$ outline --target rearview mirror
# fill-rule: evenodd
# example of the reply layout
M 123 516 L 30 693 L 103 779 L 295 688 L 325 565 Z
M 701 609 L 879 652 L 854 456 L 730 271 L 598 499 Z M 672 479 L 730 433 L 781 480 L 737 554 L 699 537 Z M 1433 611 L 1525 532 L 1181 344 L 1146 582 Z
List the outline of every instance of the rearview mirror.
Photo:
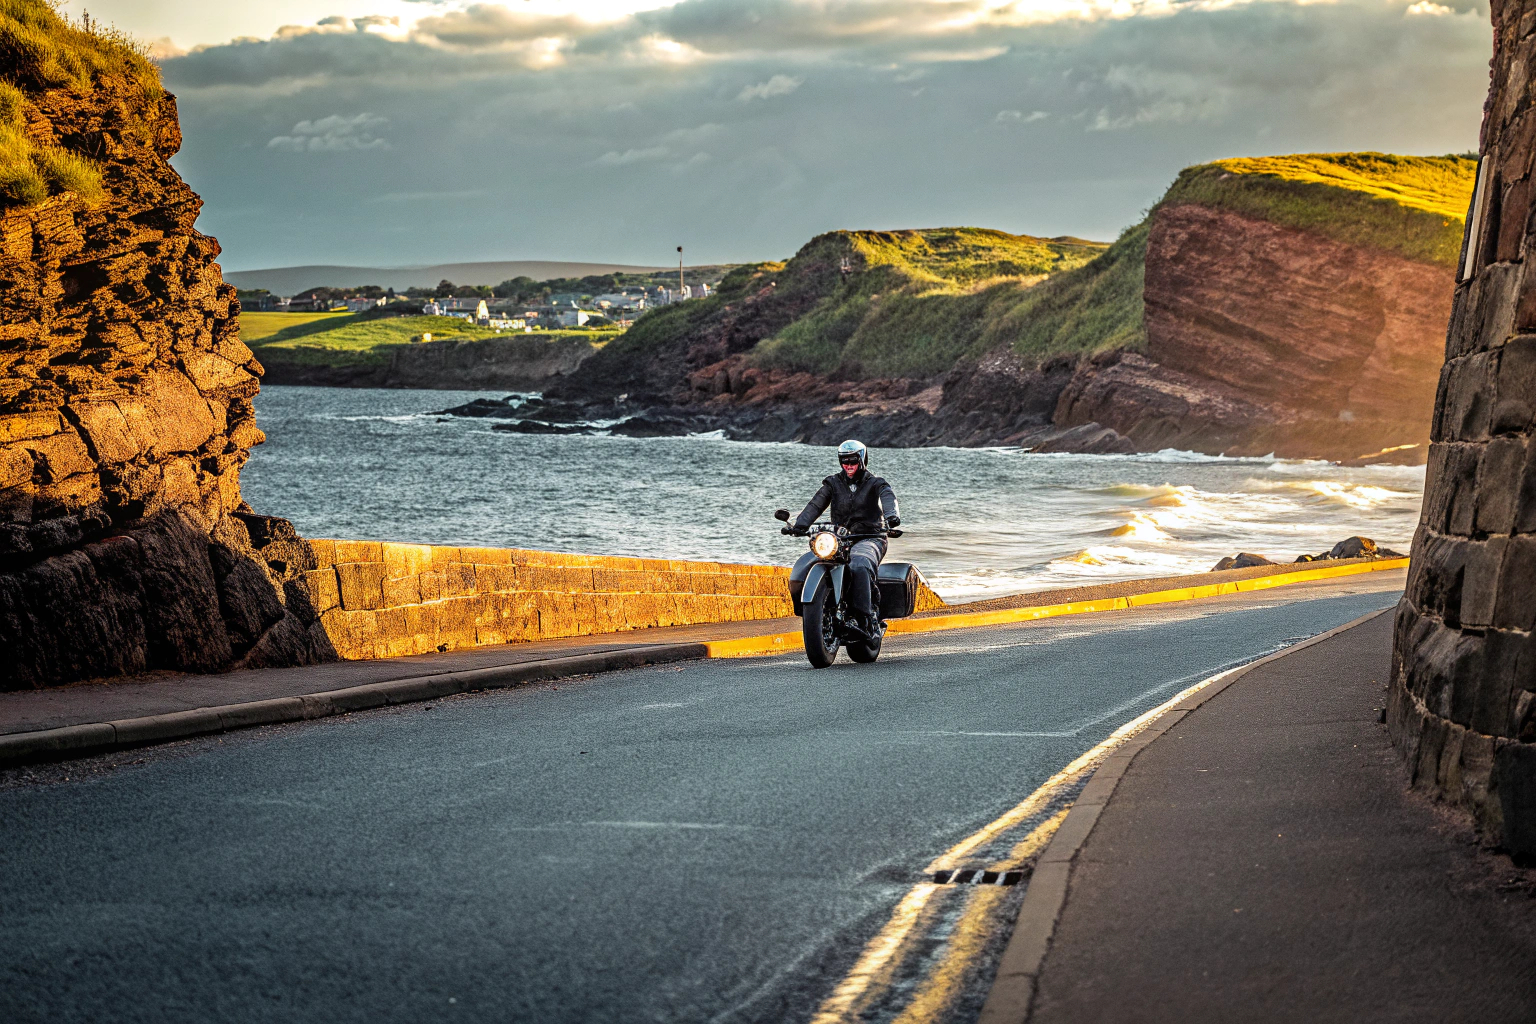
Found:
M 781 508 L 774 512 L 774 517 L 779 520 L 787 522 L 790 517 L 790 512 L 786 509 Z

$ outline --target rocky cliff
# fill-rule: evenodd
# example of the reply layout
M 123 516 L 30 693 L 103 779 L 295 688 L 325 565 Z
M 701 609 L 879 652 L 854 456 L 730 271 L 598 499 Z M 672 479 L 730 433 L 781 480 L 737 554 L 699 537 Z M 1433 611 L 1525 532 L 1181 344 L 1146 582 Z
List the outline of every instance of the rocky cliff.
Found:
M 1453 283 L 1451 268 L 1210 206 L 1174 200 L 1160 205 L 1151 218 L 1144 285 L 1145 352 L 1089 362 L 1065 390 L 1054 419 L 1059 425 L 1097 423 L 1117 430 L 1143 450 L 1173 447 L 1216 452 L 1344 459 L 1396 448 L 1409 460 L 1423 462 Z
M 504 411 L 544 428 L 580 430 L 582 421 L 627 417 L 620 432 L 655 434 L 724 429 L 731 437 L 823 443 L 854 435 L 876 445 L 1016 445 L 1042 451 L 1126 452 L 1176 447 L 1206 452 L 1422 463 L 1441 342 L 1449 314 L 1456 241 L 1473 172 L 1471 159 L 1402 157 L 1365 153 L 1232 160 L 1187 169 L 1147 219 L 1109 247 L 970 231 L 837 232 L 812 240 L 789 262 L 741 268 L 725 280 L 716 298 L 648 314 L 625 336 L 548 389 L 548 402 Z M 996 260 L 998 245 L 1058 246 L 1053 260 Z
M 1536 268 L 1525 258 L 1536 253 L 1533 156 L 1536 152 L 1536 93 L 1528 70 L 1536 61 L 1536 1 L 1497 0 L 1491 5 L 1495 50 L 1480 142 L 1481 158 L 1436 398 L 1424 504 L 1407 588 L 1397 612 L 1388 726 L 1417 786 L 1472 812 L 1488 838 L 1520 857 L 1536 857 Z
M 69 26 L 42 2 L 8 5 L 0 20 L 0 246 L 0 689 L 23 688 L 85 678 L 163 669 L 209 671 L 240 665 L 289 664 L 326 658 L 329 650 L 300 580 L 311 556 L 286 521 L 256 515 L 241 500 L 238 476 L 252 446 L 264 440 L 251 408 L 261 369 L 238 337 L 238 302 L 219 274 L 217 242 L 194 229 L 201 202 L 167 162 L 181 144 L 174 99 L 160 89 L 154 67 L 124 40 Z M 66 163 L 72 175 L 49 171 Z

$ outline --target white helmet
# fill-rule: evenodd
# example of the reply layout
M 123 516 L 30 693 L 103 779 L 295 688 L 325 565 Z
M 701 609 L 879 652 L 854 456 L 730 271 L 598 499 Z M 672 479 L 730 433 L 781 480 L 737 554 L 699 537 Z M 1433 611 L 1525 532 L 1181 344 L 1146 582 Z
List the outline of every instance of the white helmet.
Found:
M 857 464 L 862 469 L 867 469 L 868 461 L 868 454 L 866 446 L 858 440 L 848 439 L 838 446 L 837 453 L 840 466 L 845 465 Z

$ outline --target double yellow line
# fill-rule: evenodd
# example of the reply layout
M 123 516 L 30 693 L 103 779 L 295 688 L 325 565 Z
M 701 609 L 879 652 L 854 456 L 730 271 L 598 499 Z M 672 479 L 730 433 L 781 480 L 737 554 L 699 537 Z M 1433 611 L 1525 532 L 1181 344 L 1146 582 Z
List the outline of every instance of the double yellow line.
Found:
M 1276 587 L 1407 567 L 1409 558 L 1399 558 L 1307 569 L 1273 575 L 1096 600 L 966 613 L 958 612 L 952 614 L 893 620 L 889 625 L 888 634 L 918 633 L 1001 625 L 1074 614 L 1120 610 L 1157 604 L 1201 599 L 1264 590 Z M 708 641 L 704 644 L 710 658 L 729 658 L 773 655 L 801 649 L 802 633 L 796 631 L 728 640 Z

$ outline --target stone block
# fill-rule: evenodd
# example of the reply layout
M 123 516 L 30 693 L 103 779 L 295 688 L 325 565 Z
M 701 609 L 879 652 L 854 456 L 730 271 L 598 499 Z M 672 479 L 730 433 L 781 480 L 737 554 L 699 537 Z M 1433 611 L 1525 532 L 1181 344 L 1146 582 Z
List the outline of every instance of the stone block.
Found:
M 377 633 L 374 611 L 351 611 L 335 608 L 320 615 L 320 623 L 337 655 L 344 660 L 370 660 L 376 657 L 375 650 Z
M 635 591 L 637 587 L 636 574 L 622 570 L 595 568 L 593 572 L 593 591 L 599 593 L 622 593 Z
M 337 563 L 336 552 L 337 542 L 333 540 L 310 540 L 309 543 L 318 568 L 333 567 Z
M 346 562 L 368 562 L 379 563 L 382 567 L 382 546 L 380 542 L 367 541 L 335 540 L 335 558 L 337 563 Z
M 403 607 L 406 618 L 406 629 L 413 642 L 414 648 L 412 652 L 416 654 L 428 653 L 437 650 L 439 609 L 437 605 L 423 605 L 419 604 Z
M 625 595 L 622 600 L 625 621 L 629 629 L 653 628 L 659 624 L 658 602 L 662 599 L 653 594 L 641 592 Z
M 1489 352 L 1478 352 L 1459 359 L 1446 367 L 1450 373 L 1444 397 L 1444 414 L 1441 424 L 1442 436 L 1436 440 L 1465 441 L 1479 441 L 1487 439 L 1491 421 L 1495 360 Z
M 472 564 L 458 563 L 451 563 L 443 567 L 442 573 L 443 579 L 442 593 L 444 597 L 454 598 L 472 595 L 478 593 L 474 567 Z
M 1491 411 L 1490 430 L 1495 434 L 1527 431 L 1536 421 L 1536 335 L 1524 335 L 1511 341 L 1500 349 L 1493 407 Z
M 443 573 L 436 571 L 425 571 L 418 576 L 419 591 L 423 602 L 441 600 L 445 595 L 445 582 Z
M 451 649 L 476 646 L 476 621 L 483 605 L 483 599 L 472 596 L 448 598 L 439 604 L 438 631 L 439 645 L 445 644 Z
M 434 568 L 441 570 L 454 563 L 461 562 L 460 549 L 455 547 L 431 546 L 431 562 Z
M 1499 571 L 1495 612 L 1491 623 L 1502 628 L 1529 631 L 1536 627 L 1536 535 L 1523 535 L 1510 538 L 1504 545 L 1502 564 Z
M 1465 627 L 1481 628 L 1492 624 L 1499 591 L 1499 576 L 1508 538 L 1492 537 L 1485 541 L 1470 542 L 1466 550 L 1465 570 L 1460 602 L 1459 623 Z
M 1486 804 L 1489 784 L 1494 759 L 1495 745 L 1493 737 L 1473 731 L 1464 732 L 1461 741 L 1459 772 L 1461 790 L 1456 796 L 1457 803 L 1474 809 Z
M 1528 457 L 1526 439 L 1522 437 L 1496 437 L 1485 446 L 1477 470 L 1474 492 L 1476 508 L 1474 529 L 1479 534 L 1508 534 L 1513 532 L 1516 516 L 1516 502 L 1521 484 L 1522 473 Z
M 1447 729 L 1445 740 L 1440 754 L 1435 782 L 1437 791 L 1440 796 L 1453 802 L 1459 802 L 1462 787 L 1460 771 L 1461 767 L 1461 750 L 1467 730 L 1458 725 L 1450 724 Z
M 384 570 L 382 562 L 343 562 L 334 566 L 342 607 L 348 611 L 371 610 L 381 608 L 384 602 L 383 594 Z
M 1447 343 L 1447 358 L 1451 359 L 1477 352 L 1483 352 L 1501 345 L 1514 331 L 1516 305 L 1522 282 L 1520 264 L 1496 264 L 1483 268 L 1469 284 L 1465 298 L 1458 294 Z
M 1501 200 L 1494 255 L 1497 262 L 1511 262 L 1520 259 L 1526 234 L 1526 223 L 1529 217 L 1531 202 L 1530 181 L 1522 178 L 1506 186 Z M 1515 168 L 1508 168 L 1513 173 Z
M 1414 789 L 1435 793 L 1441 755 L 1452 723 L 1435 716 L 1429 716 L 1424 723 L 1418 747 L 1417 758 L 1412 771 Z
M 340 594 L 334 567 L 327 566 L 324 568 L 306 572 L 304 576 L 312 602 L 318 614 L 340 606 Z
M 607 631 L 599 628 L 599 618 L 597 610 L 597 601 L 592 594 L 577 593 L 573 596 L 574 614 L 578 635 L 589 635 Z
M 386 576 L 383 580 L 382 589 L 382 607 L 395 608 L 421 603 L 420 576 L 412 576 L 391 579 Z
M 1469 537 L 1474 533 L 1477 501 L 1476 480 L 1485 446 L 1477 444 L 1457 444 L 1452 447 L 1447 463 L 1447 475 L 1440 484 L 1449 490 L 1444 499 L 1446 507 L 1444 532 L 1459 537 Z
M 1527 439 L 1526 450 L 1526 460 L 1520 471 L 1515 503 L 1515 513 L 1511 531 L 1518 533 L 1536 532 L 1536 436 Z
M 380 560 L 384 563 L 387 577 L 398 578 L 417 576 L 431 566 L 431 546 L 385 542 L 380 545 Z
M 1536 857 L 1536 744 L 1508 743 L 1497 748 L 1493 773 L 1500 807 L 1503 827 L 1502 844 L 1510 853 L 1518 857 Z
M 459 548 L 459 560 L 476 565 L 512 565 L 512 553 L 511 549 L 475 547 L 477 548 Z
M 382 658 L 402 656 L 415 653 L 415 646 L 410 633 L 407 615 L 403 607 L 377 610 L 375 617 L 376 630 L 375 647 L 376 657 Z

